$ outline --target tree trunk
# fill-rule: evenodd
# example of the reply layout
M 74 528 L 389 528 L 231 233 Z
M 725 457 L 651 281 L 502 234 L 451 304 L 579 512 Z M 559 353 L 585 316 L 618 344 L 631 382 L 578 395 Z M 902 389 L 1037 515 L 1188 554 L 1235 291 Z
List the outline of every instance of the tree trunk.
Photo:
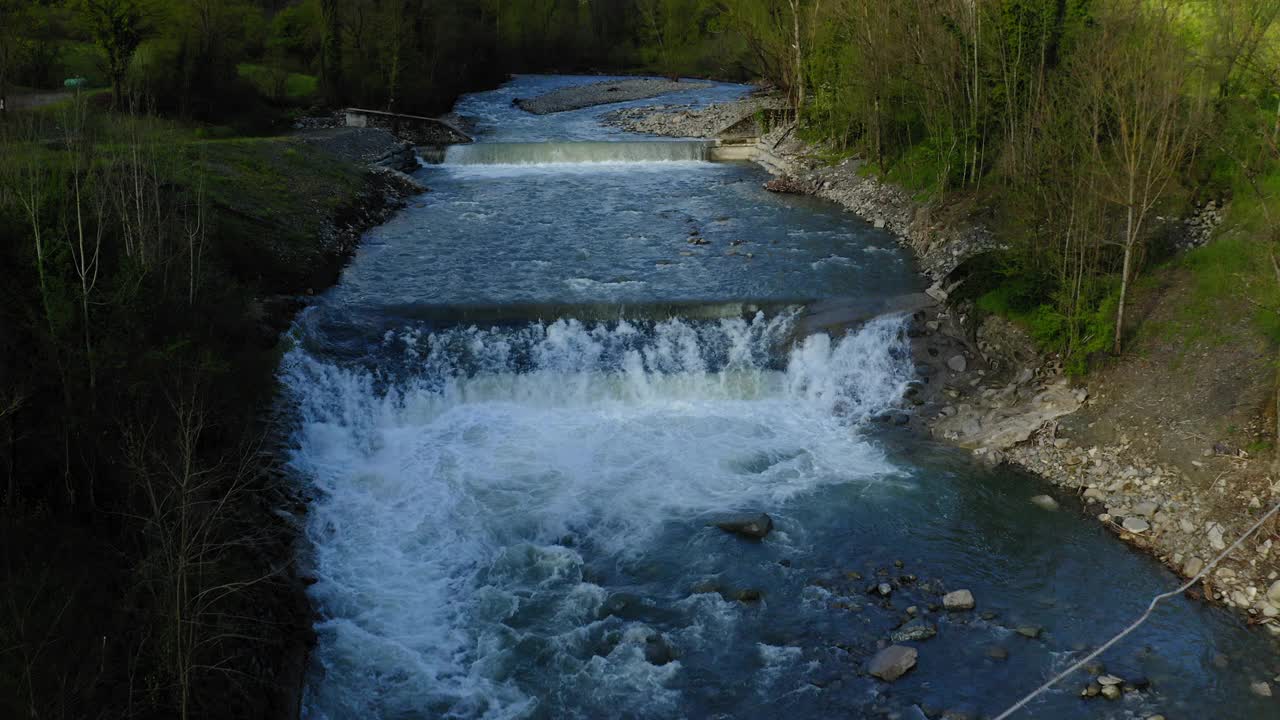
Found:
M 788 0 L 792 11 L 793 27 L 793 39 L 794 61 L 793 80 L 795 103 L 795 108 L 797 115 L 803 107 L 805 100 L 805 89 L 802 66 L 802 48 L 801 44 L 798 0 Z
M 1130 279 L 1133 251 L 1136 239 L 1133 237 L 1134 213 L 1132 206 L 1128 210 L 1128 222 L 1124 252 L 1121 283 L 1117 311 L 1113 351 L 1115 355 L 1120 355 L 1122 348 L 1122 338 L 1127 292 Z

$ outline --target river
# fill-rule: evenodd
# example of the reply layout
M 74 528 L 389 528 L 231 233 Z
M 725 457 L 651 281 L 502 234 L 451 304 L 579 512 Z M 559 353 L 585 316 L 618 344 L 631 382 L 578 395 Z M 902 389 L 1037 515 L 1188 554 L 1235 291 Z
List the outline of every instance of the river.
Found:
M 883 316 L 842 337 L 800 336 L 796 324 L 806 302 L 833 297 L 882 298 L 920 290 L 911 257 L 889 236 L 821 201 L 764 192 L 765 172 L 750 164 L 705 162 L 701 144 L 625 135 L 598 122 L 608 106 L 538 117 L 511 107 L 511 99 L 600 78 L 520 76 L 501 89 L 464 97 L 457 110 L 478 119 L 478 145 L 456 148 L 418 174 L 430 191 L 368 236 L 341 280 L 299 318 L 280 372 L 291 437 L 290 466 L 309 500 L 305 556 L 318 635 L 303 704 L 307 718 L 914 718 L 918 708 L 994 714 L 1139 615 L 1153 594 L 1176 587 L 1177 579 L 1153 560 L 1128 550 L 1066 498 L 1059 512 L 1042 511 L 1027 499 L 1048 490 L 1038 480 L 1012 471 L 981 469 L 966 454 L 869 419 L 897 402 L 913 375 L 901 317 Z M 1083 672 L 1023 711 L 1026 718 L 1277 717 L 1273 702 L 1251 695 L 1248 683 L 1277 674 L 1273 645 L 1232 615 L 1179 597 L 1103 658 L 1108 672 L 1151 684 L 1116 701 L 1079 698 Z M 919 666 L 891 686 L 861 672 L 877 647 L 906 617 L 912 606 L 938 633 L 918 642 Z M 777 526 L 763 542 L 746 541 L 707 524 L 736 511 L 767 511 Z M 738 97 L 746 88 L 721 84 L 628 105 L 710 102 Z M 933 611 L 943 589 L 969 588 L 978 601 L 974 612 Z M 893 588 L 888 598 L 866 591 L 883 581 Z M 1034 639 L 1015 631 L 1033 625 L 1042 630 Z

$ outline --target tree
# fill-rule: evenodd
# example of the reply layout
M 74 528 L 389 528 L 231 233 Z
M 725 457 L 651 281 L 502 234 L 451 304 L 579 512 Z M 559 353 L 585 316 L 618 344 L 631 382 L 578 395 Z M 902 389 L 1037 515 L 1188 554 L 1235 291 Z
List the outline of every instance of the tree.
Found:
M 112 103 L 115 108 L 122 107 L 123 85 L 130 63 L 137 48 L 152 32 L 150 12 L 143 0 L 81 0 L 80 8 L 82 15 L 104 56 L 105 69 L 112 84 Z
M 1129 285 L 1137 271 L 1135 264 L 1145 236 L 1145 225 L 1153 209 L 1162 200 L 1192 146 L 1192 131 L 1197 119 L 1196 97 L 1184 95 L 1192 72 L 1185 46 L 1179 41 L 1169 5 L 1150 5 L 1143 0 L 1128 0 L 1113 11 L 1095 37 L 1095 47 L 1083 54 L 1089 61 L 1078 64 L 1085 77 L 1084 97 L 1095 102 L 1104 127 L 1094 138 L 1092 153 L 1102 175 L 1101 189 L 1107 201 L 1123 209 L 1124 221 L 1121 243 L 1123 255 L 1113 348 L 1114 353 L 1120 354 Z

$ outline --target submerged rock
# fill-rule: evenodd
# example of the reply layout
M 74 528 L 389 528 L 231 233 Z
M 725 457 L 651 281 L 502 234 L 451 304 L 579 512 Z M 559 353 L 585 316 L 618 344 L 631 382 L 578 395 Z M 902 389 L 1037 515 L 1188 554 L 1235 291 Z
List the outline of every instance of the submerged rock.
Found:
M 893 645 L 878 652 L 869 662 L 868 670 L 870 674 L 887 682 L 893 682 L 911 670 L 916 664 L 918 653 L 915 648 L 898 645 Z
M 1043 631 L 1041 627 L 1033 625 L 1027 625 L 1023 626 L 1019 626 L 1016 630 L 1017 633 L 1027 638 L 1034 639 L 1039 638 Z
M 660 666 L 670 663 L 675 659 L 675 654 L 664 636 L 660 634 L 655 634 L 647 638 L 644 652 L 646 661 L 653 665 Z
M 943 598 L 943 605 L 946 610 L 951 611 L 957 611 L 970 610 L 975 607 L 975 601 L 971 592 L 967 589 L 963 589 L 947 593 Z
M 768 514 L 762 513 L 756 515 L 738 516 L 715 522 L 715 526 L 722 530 L 748 539 L 761 540 L 767 536 L 772 530 L 774 525 L 772 519 Z

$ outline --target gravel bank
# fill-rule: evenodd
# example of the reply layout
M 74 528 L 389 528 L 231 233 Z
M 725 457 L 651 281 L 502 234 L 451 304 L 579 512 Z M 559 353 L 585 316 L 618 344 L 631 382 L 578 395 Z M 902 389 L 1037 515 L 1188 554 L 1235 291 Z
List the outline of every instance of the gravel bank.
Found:
M 674 137 L 712 138 L 762 110 L 783 110 L 786 106 L 785 98 L 775 95 L 759 95 L 728 103 L 720 103 L 696 109 L 691 105 L 667 105 L 620 109 L 606 114 L 603 119 L 604 124 L 632 132 Z
M 706 87 L 710 83 L 698 82 L 679 82 L 655 78 L 638 78 L 623 80 L 602 82 L 559 89 L 534 98 L 517 98 L 513 101 L 518 107 L 534 114 L 541 115 L 584 108 L 593 106 L 648 98 L 674 92 Z

